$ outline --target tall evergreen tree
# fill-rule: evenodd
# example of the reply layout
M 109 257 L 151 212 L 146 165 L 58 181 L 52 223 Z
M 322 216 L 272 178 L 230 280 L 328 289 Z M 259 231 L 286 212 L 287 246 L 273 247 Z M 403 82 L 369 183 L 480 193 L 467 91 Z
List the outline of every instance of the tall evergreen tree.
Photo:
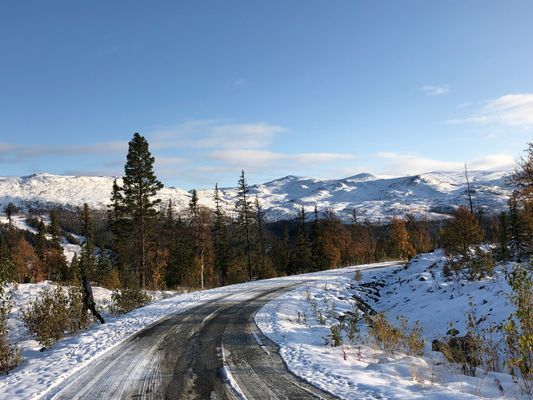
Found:
M 44 221 L 40 218 L 38 225 L 37 233 L 36 252 L 39 259 L 43 264 L 45 262 L 47 246 L 46 231 L 46 227 Z
M 81 253 L 78 262 L 78 267 L 81 275 L 80 278 L 87 277 L 91 280 L 94 280 L 96 276 L 96 265 L 94 235 L 90 211 L 88 204 L 84 203 L 83 207 L 80 212 L 80 216 L 82 231 L 82 235 L 86 238 L 82 245 Z
M 242 252 L 249 280 L 253 280 L 252 259 L 252 251 L 251 247 L 252 237 L 252 230 L 253 218 L 252 205 L 248 197 L 249 190 L 244 171 L 243 170 L 239 179 L 237 191 L 237 200 L 235 205 L 236 209 L 237 217 L 236 221 L 238 238 Z
M 61 232 L 62 232 L 58 217 L 57 212 L 54 208 L 50 212 L 50 225 L 49 229 L 52 239 L 52 246 L 57 249 L 61 249 Z
M 299 213 L 298 222 L 298 227 L 296 235 L 294 252 L 291 254 L 290 273 L 295 274 L 313 270 L 314 268 L 312 257 L 311 245 L 308 236 L 306 226 L 306 214 L 303 206 L 302 206 Z
M 112 188 L 111 199 L 107 212 L 107 225 L 113 236 L 112 248 L 115 254 L 115 264 L 121 271 L 124 267 L 123 262 L 124 240 L 126 224 L 125 217 L 124 197 L 122 193 L 122 189 L 118 184 L 116 179 L 114 179 Z
M 255 210 L 255 223 L 257 236 L 258 258 L 257 264 L 258 266 L 258 273 L 261 277 L 265 273 L 266 267 L 266 245 L 265 240 L 264 221 L 265 215 L 257 195 L 256 195 L 254 200 Z
M 7 219 L 8 217 L 8 222 L 9 228 L 12 228 L 13 226 L 12 221 L 12 217 L 18 212 L 18 208 L 11 202 L 9 202 L 4 208 L 4 214 L 5 212 Z
M 148 226 L 149 221 L 157 214 L 155 207 L 160 201 L 160 199 L 153 200 L 153 198 L 159 190 L 163 188 L 163 185 L 156 177 L 153 170 L 154 159 L 149 150 L 149 145 L 146 139 L 138 133 L 135 133 L 132 139 L 129 143 L 129 147 L 123 182 L 124 203 L 127 211 L 131 216 L 133 220 L 135 232 L 135 238 L 138 245 L 138 254 L 135 261 L 135 271 L 139 279 L 139 283 L 143 289 L 146 285 Z
M 221 205 L 220 192 L 218 188 L 218 184 L 216 184 L 213 196 L 213 199 L 215 203 L 214 218 L 214 222 L 212 230 L 214 253 L 214 267 L 218 277 L 220 285 L 225 285 L 227 282 L 227 277 L 229 265 L 229 259 L 228 240 L 227 229 L 224 212 Z
M 316 204 L 313 213 L 313 219 L 311 223 L 311 230 L 310 234 L 311 238 L 312 266 L 313 264 L 314 270 L 321 270 L 325 268 L 325 263 L 322 248 L 323 235 L 323 231 L 318 211 Z

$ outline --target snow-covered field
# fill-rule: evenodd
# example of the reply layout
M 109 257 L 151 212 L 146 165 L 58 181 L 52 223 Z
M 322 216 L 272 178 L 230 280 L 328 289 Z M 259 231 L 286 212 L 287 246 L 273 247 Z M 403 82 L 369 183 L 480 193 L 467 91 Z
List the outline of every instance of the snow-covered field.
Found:
M 441 353 L 431 351 L 432 339 L 444 337 L 452 321 L 460 336 L 465 333 L 466 314 L 469 301 L 477 308 L 480 329 L 503 321 L 512 310 L 505 295 L 510 292 L 501 270 L 492 278 L 477 282 L 446 281 L 440 271 L 444 256 L 442 252 L 420 255 L 405 270 L 401 267 L 364 271 L 360 282 L 355 281 L 353 273 L 329 277 L 307 284 L 280 297 L 264 306 L 256 315 L 255 320 L 262 332 L 281 347 L 280 353 L 291 371 L 305 380 L 344 399 L 425 399 L 520 398 L 520 389 L 508 374 L 478 370 L 475 377 L 464 376 L 458 366 L 446 363 Z M 344 334 L 344 345 L 332 348 L 325 340 L 331 335 L 330 326 L 339 322 L 339 317 L 356 311 L 353 295 L 364 300 L 378 311 L 385 312 L 388 319 L 398 325 L 396 317 L 405 316 L 411 325 L 417 320 L 421 323 L 426 344 L 423 358 L 398 353 L 391 355 L 375 349 L 367 334 L 366 326 L 360 321 L 360 335 L 351 343 Z M 323 325 L 315 318 L 312 303 L 317 304 L 326 319 Z

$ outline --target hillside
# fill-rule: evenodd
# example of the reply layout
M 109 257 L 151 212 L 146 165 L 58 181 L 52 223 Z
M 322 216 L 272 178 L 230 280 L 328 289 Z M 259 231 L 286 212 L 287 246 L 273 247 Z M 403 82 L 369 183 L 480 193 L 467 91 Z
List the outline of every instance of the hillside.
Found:
M 455 206 L 468 204 L 466 183 L 462 172 L 433 172 L 419 175 L 393 178 L 381 178 L 365 173 L 346 178 L 329 180 L 292 176 L 288 176 L 262 184 L 250 186 L 250 194 L 259 198 L 269 220 L 289 219 L 294 217 L 302 204 L 308 212 L 312 212 L 315 206 L 320 210 L 332 207 L 344 220 L 349 220 L 354 208 L 359 217 L 375 221 L 388 219 L 393 216 L 408 213 L 434 220 L 440 219 Z M 88 203 L 91 207 L 102 209 L 108 204 L 114 177 L 64 176 L 45 174 L 36 174 L 22 177 L 0 177 L 0 206 L 4 207 L 10 201 L 25 210 L 49 208 L 59 205 L 73 208 Z M 505 186 L 504 178 L 510 171 L 472 171 L 471 176 L 471 189 L 475 207 L 492 213 L 505 209 L 510 191 Z M 164 205 L 170 198 L 178 210 L 186 208 L 191 194 L 181 188 L 165 187 L 158 195 Z M 236 188 L 221 188 L 221 195 L 227 211 L 231 212 L 236 195 Z M 198 190 L 199 203 L 208 207 L 213 207 L 213 190 Z

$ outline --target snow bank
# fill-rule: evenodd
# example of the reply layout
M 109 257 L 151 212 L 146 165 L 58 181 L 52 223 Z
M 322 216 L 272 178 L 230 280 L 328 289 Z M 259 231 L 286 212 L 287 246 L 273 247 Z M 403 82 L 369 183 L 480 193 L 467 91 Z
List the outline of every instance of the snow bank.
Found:
M 459 367 L 449 365 L 440 353 L 430 351 L 432 338 L 443 336 L 449 328 L 448 322 L 453 322 L 455 327 L 464 334 L 466 315 L 469 301 L 475 305 L 480 317 L 485 316 L 480 326 L 487 326 L 491 322 L 496 324 L 504 320 L 511 311 L 506 295 L 510 290 L 506 284 L 501 270 L 492 278 L 477 282 L 446 282 L 439 271 L 444 255 L 440 252 L 419 256 L 406 270 L 401 266 L 380 270 L 364 271 L 362 282 L 355 282 L 353 271 L 340 276 L 327 276 L 285 294 L 264 306 L 255 316 L 256 322 L 264 334 L 280 346 L 280 354 L 291 371 L 308 382 L 343 399 L 374 399 L 379 398 L 402 399 L 427 399 L 520 398 L 520 390 L 509 374 L 479 371 L 476 378 L 462 375 Z M 419 320 L 423 327 L 427 345 L 424 357 L 414 357 L 403 354 L 390 355 L 371 347 L 364 324 L 360 324 L 360 336 L 352 343 L 344 336 L 344 346 L 332 347 L 326 343 L 331 334 L 330 326 L 349 313 L 356 312 L 354 294 L 379 311 L 385 312 L 389 320 L 396 322 L 396 316 L 406 316 L 410 323 Z M 314 316 L 312 302 L 318 305 L 325 318 L 324 326 Z

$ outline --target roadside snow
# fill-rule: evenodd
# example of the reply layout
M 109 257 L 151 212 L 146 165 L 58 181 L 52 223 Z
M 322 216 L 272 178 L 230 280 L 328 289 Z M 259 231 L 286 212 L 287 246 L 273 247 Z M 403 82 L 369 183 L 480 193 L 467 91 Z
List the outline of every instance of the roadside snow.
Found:
M 355 282 L 353 271 L 337 276 L 325 276 L 319 281 L 309 283 L 285 294 L 264 306 L 255 316 L 255 321 L 263 333 L 280 346 L 280 354 L 291 371 L 305 380 L 343 399 L 450 399 L 499 398 L 503 399 L 520 398 L 520 390 L 509 374 L 478 371 L 476 378 L 462 375 L 459 367 L 445 362 L 441 353 L 431 352 L 431 340 L 443 336 L 449 328 L 448 322 L 452 322 L 461 335 L 465 333 L 465 323 L 469 300 L 477 309 L 481 328 L 502 322 L 512 310 L 505 295 L 510 291 L 500 270 L 492 278 L 477 282 L 445 281 L 438 268 L 444 257 L 442 251 L 418 256 L 406 270 L 401 266 L 379 270 L 362 271 L 362 282 Z M 426 341 L 425 357 L 415 357 L 398 353 L 391 355 L 375 349 L 367 335 L 366 327 L 360 322 L 360 334 L 351 344 L 344 334 L 344 346 L 332 347 L 325 342 L 331 338 L 330 326 L 349 313 L 357 312 L 353 295 L 365 301 L 376 310 L 385 312 L 389 320 L 397 324 L 396 316 L 406 316 L 411 326 L 417 319 L 422 324 Z M 313 301 L 324 315 L 323 325 L 314 316 Z
M 345 274 L 346 270 L 329 271 L 254 282 L 183 294 L 157 301 L 119 317 L 106 315 L 106 325 L 92 325 L 88 330 L 66 338 L 56 343 L 51 349 L 41 352 L 41 346 L 29 337 L 20 317 L 20 310 L 45 287 L 52 285 L 46 282 L 35 284 L 21 284 L 9 287 L 14 299 L 14 307 L 8 318 L 11 339 L 22 349 L 23 363 L 6 376 L 0 376 L 0 399 L 39 399 L 52 390 L 58 389 L 63 381 L 92 361 L 140 330 L 164 318 L 176 313 L 182 313 L 202 303 L 227 297 L 227 301 L 246 300 L 256 295 L 258 290 L 266 290 L 294 283 L 300 283 Z M 110 301 L 110 291 L 100 288 L 93 288 L 95 297 L 100 306 L 105 307 Z M 169 295 L 161 291 L 159 296 Z

